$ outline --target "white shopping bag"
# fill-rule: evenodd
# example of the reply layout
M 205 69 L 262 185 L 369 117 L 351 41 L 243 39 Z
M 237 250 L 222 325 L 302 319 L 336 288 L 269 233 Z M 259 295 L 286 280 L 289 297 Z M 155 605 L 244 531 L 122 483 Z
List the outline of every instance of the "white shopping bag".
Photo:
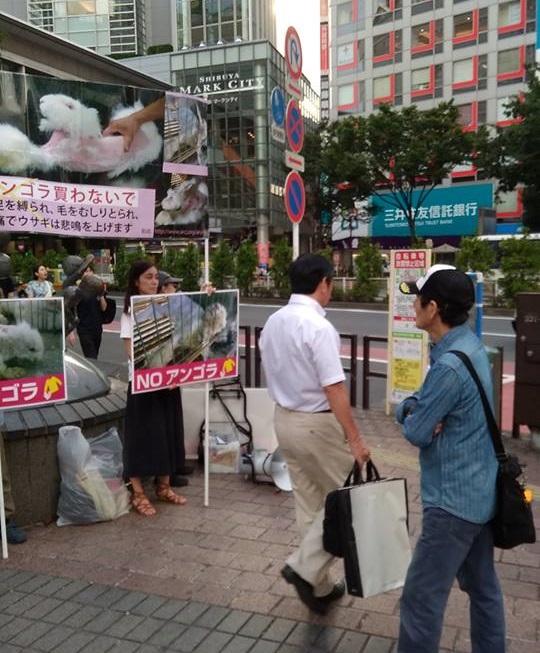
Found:
M 411 558 L 411 549 L 407 525 L 408 516 L 406 482 L 404 478 L 379 480 L 362 484 L 348 488 L 351 508 L 351 522 L 356 547 L 349 547 L 347 558 L 356 555 L 356 565 L 354 560 L 345 561 L 345 565 L 351 569 L 357 568 L 357 573 L 347 574 L 348 593 L 358 596 L 367 597 L 403 586 L 406 574 Z
M 408 509 L 406 480 L 401 478 L 395 479 L 383 479 L 370 459 L 365 466 L 366 478 L 362 477 L 362 470 L 355 464 L 343 487 L 329 493 L 326 500 L 323 527 L 323 547 L 332 555 L 343 558 L 346 584 L 349 594 L 362 597 L 370 596 L 403 586 L 411 555 L 411 549 L 408 534 Z

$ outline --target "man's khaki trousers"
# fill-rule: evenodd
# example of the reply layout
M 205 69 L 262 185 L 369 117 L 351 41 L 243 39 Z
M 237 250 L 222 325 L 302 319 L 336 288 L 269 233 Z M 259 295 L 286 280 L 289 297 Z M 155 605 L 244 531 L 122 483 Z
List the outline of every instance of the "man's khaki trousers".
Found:
M 328 493 L 342 486 L 352 468 L 354 461 L 342 429 L 334 415 L 330 413 L 308 413 L 289 410 L 276 406 L 274 417 L 274 426 L 280 449 L 286 459 L 293 487 L 297 523 L 302 539 L 300 546 L 287 560 L 287 564 L 305 580 L 313 586 L 315 596 L 325 596 L 333 590 L 333 582 L 330 577 L 329 570 L 335 558 L 324 550 L 322 544 L 322 528 L 325 500 Z

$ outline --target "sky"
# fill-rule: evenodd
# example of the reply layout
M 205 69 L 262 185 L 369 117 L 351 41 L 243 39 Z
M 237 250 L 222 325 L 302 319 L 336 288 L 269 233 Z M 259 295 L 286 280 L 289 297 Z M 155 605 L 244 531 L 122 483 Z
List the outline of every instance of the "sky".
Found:
M 315 91 L 319 93 L 320 87 L 319 20 L 319 10 L 320 4 L 319 0 L 275 0 L 277 42 L 278 50 L 283 54 L 284 48 L 285 34 L 288 27 L 292 25 L 298 32 L 302 48 L 303 73 L 309 80 Z

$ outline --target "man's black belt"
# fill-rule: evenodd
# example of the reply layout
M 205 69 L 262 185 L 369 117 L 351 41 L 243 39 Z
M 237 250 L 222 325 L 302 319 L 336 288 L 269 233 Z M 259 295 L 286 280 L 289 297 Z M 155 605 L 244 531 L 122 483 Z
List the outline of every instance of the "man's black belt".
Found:
M 325 409 L 327 410 L 315 411 L 317 413 L 330 413 L 333 411 L 330 409 Z

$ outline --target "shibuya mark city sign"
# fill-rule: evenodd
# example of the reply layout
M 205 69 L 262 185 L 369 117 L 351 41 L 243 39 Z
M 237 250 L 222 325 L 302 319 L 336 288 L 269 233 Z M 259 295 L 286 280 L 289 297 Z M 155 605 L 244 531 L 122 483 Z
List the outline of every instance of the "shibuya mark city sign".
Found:
M 265 86 L 263 77 L 241 78 L 239 72 L 234 72 L 209 75 L 201 75 L 198 80 L 197 83 L 179 87 L 179 92 L 191 95 L 208 95 L 258 90 L 264 89 Z

